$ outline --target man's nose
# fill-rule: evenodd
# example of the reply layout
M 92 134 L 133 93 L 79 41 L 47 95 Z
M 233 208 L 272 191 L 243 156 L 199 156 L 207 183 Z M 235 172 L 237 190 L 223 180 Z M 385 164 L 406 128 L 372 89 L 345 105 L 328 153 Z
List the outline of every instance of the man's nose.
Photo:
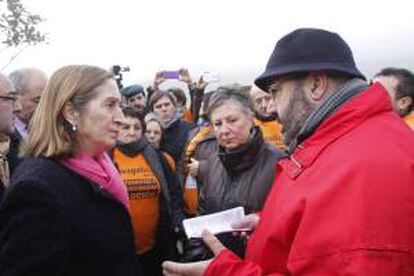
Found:
M 20 100 L 17 98 L 13 103 L 13 111 L 14 113 L 18 112 L 22 110 L 22 106 Z

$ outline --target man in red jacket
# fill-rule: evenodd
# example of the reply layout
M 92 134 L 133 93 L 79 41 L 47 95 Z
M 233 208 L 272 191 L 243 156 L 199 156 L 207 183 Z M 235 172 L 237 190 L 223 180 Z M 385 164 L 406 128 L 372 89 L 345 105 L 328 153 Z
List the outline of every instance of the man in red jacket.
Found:
M 255 230 L 249 240 L 245 258 L 241 259 L 226 249 L 208 232 L 204 233 L 204 240 L 216 255 L 213 260 L 190 264 L 164 263 L 164 274 L 172 275 L 322 275 L 414 275 L 414 134 L 393 110 L 388 94 L 381 84 L 377 83 L 370 87 L 366 83 L 363 76 L 356 67 L 350 48 L 338 34 L 318 29 L 298 29 L 282 38 L 277 44 L 264 72 L 255 82 L 257 86 L 273 95 L 279 117 L 283 125 L 284 142 L 289 146 L 290 156 L 280 161 L 276 168 L 279 172 L 262 212 L 245 218 Z

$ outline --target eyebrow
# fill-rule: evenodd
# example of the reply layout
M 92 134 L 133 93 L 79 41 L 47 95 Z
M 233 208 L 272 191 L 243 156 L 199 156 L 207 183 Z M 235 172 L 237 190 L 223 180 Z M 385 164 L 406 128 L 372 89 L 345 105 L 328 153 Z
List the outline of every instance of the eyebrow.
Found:
M 113 100 L 120 101 L 120 98 L 114 96 L 110 96 L 106 98 L 105 97 L 104 101 L 112 101 Z

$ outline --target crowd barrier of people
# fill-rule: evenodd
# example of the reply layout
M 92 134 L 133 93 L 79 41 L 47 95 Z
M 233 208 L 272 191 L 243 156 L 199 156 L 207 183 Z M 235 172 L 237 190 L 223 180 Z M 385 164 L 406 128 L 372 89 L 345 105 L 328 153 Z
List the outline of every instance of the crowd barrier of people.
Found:
M 49 78 L 39 68 L 22 68 L 0 78 L 0 275 L 222 275 L 414 275 L 414 75 L 410 70 L 396 67 L 380 68 L 370 82 L 356 66 L 350 47 L 338 34 L 324 30 L 304 28 L 289 33 L 278 41 L 262 74 L 251 84 L 230 84 L 209 91 L 209 82 L 200 75 L 195 82 L 187 69 L 157 72 L 151 85 L 132 84 L 123 86 L 111 71 L 91 65 L 69 65 L 56 70 Z M 188 238 L 183 228 L 183 219 L 221 212 L 239 206 L 244 208 L 246 216 L 231 225 L 235 231 L 214 235 L 206 230 L 200 238 Z M 163 90 L 159 87 L 174 74 L 176 82 L 185 83 L 186 90 L 173 85 Z

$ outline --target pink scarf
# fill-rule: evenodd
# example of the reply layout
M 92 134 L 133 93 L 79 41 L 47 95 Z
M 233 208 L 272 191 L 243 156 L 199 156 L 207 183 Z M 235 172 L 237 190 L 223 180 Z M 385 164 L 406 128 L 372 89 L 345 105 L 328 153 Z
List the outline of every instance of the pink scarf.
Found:
M 66 159 L 61 160 L 60 162 L 67 167 L 87 178 L 98 184 L 106 191 L 113 196 L 128 209 L 129 207 L 129 200 L 127 191 L 126 187 L 123 182 L 119 173 L 116 169 L 114 165 L 106 153 L 101 154 L 95 158 L 93 158 L 85 154 L 80 153 L 74 157 Z

